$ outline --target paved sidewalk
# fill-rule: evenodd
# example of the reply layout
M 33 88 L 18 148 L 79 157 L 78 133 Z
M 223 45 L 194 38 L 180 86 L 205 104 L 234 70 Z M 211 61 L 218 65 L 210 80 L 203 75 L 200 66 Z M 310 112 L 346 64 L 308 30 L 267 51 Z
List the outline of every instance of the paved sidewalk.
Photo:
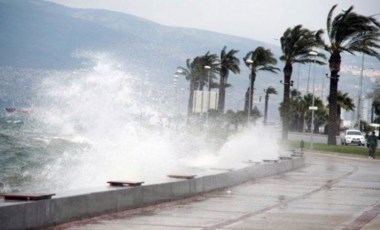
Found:
M 182 201 L 137 210 L 127 211 L 64 225 L 56 229 L 135 229 L 169 230 L 174 229 L 191 229 L 196 230 L 233 229 L 237 230 L 248 229 L 290 229 L 294 230 L 317 229 L 380 229 L 380 161 L 366 159 L 314 153 L 306 153 L 306 167 L 284 174 L 255 180 L 225 191 L 211 193 Z

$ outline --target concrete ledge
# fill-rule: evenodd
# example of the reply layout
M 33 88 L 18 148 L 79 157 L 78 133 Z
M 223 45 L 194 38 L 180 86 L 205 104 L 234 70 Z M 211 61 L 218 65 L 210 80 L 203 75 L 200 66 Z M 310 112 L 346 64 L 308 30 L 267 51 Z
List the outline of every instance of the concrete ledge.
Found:
M 296 158 L 261 164 L 254 164 L 237 170 L 225 172 L 218 174 L 205 176 L 187 180 L 180 180 L 172 182 L 134 187 L 125 187 L 115 188 L 105 187 L 100 189 L 96 189 L 91 192 L 66 195 L 61 195 L 57 193 L 57 197 L 52 199 L 35 201 L 8 201 L 0 200 L 0 229 L 36 229 L 68 222 L 92 217 L 104 214 L 151 205 L 168 201 L 181 199 L 203 193 L 226 188 L 237 185 L 256 178 L 273 175 L 286 172 L 300 167 L 304 165 L 304 157 L 298 157 Z

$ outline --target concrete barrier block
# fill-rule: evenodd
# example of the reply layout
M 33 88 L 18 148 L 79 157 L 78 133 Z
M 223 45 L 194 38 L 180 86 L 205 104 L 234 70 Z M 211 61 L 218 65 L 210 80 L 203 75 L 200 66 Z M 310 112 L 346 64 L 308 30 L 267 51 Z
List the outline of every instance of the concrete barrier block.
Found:
M 161 202 L 168 201 L 172 200 L 173 197 L 172 192 L 172 181 L 168 183 L 156 184 L 143 186 L 142 189 L 142 203 L 144 206 L 154 204 Z
M 35 226 L 48 226 L 52 224 L 52 218 L 54 211 L 51 206 L 51 202 L 52 200 L 48 199 L 50 200 L 41 200 L 36 202 L 32 202 L 28 203 L 29 204 L 25 206 L 25 224 L 27 229 L 31 229 Z
M 133 187 L 131 188 L 118 190 L 115 196 L 117 200 L 117 209 L 118 211 L 123 210 L 141 207 L 141 206 L 143 202 L 143 187 Z
M 15 229 L 25 229 L 27 225 L 26 226 L 25 213 L 25 208 L 27 204 L 23 201 L 21 205 L 16 203 L 12 205 L 2 206 L 0 208 L 0 229 L 7 229 L 11 230 Z
M 192 181 L 194 179 L 189 179 L 191 180 L 184 180 L 176 182 L 172 184 L 172 199 L 178 199 L 187 197 L 193 195 L 193 193 L 191 189 Z
M 92 201 L 89 194 L 83 195 L 64 197 L 51 200 L 51 209 L 54 215 L 52 215 L 52 219 L 55 224 L 76 220 L 79 218 L 85 218 L 89 217 L 90 209 L 91 205 L 90 202 Z
M 192 188 L 191 188 L 194 194 L 201 193 L 205 192 L 204 179 L 203 177 L 198 177 L 200 178 L 195 178 L 195 179 L 191 181 L 193 181 Z
M 221 173 L 221 174 L 205 176 L 204 179 L 204 184 L 205 192 L 213 191 L 214 190 L 221 189 L 225 188 L 229 186 L 226 182 L 228 181 L 228 174 L 230 173 Z

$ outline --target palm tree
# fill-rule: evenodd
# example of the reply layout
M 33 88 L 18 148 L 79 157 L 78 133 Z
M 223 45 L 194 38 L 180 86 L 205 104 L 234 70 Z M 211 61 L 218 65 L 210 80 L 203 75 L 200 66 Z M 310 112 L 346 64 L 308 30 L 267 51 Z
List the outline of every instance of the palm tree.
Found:
M 272 94 L 277 95 L 277 93 L 276 89 L 270 86 L 268 88 L 264 90 L 265 92 L 265 101 L 264 118 L 264 125 L 268 124 L 267 123 L 267 115 L 268 109 L 269 95 Z
M 251 71 L 250 76 L 250 84 L 247 90 L 246 97 L 246 104 L 249 106 L 246 106 L 247 111 L 252 111 L 253 98 L 254 90 L 254 85 L 257 73 L 257 72 L 262 71 L 268 71 L 273 73 L 277 73 L 280 69 L 274 66 L 277 64 L 277 60 L 273 57 L 273 54 L 270 49 L 266 49 L 260 46 L 253 51 L 248 52 L 244 58 L 243 59 L 245 63 Z
M 327 123 L 328 119 L 328 114 L 327 109 L 322 103 L 322 106 L 318 107 L 318 110 L 315 111 L 314 126 L 314 133 L 319 133 L 319 127 L 323 125 L 323 126 Z
M 186 67 L 178 67 L 176 68 L 180 70 L 177 74 L 184 75 L 187 81 L 190 81 L 189 91 L 188 108 L 188 114 L 187 112 L 188 117 L 192 114 L 193 100 L 194 95 L 194 91 L 196 88 L 196 80 L 195 71 L 193 71 L 194 61 L 191 61 L 191 59 L 187 59 L 186 62 Z
M 237 54 L 238 50 L 231 49 L 229 52 L 226 52 L 226 45 L 221 52 L 220 57 L 220 77 L 219 92 L 218 111 L 222 113 L 224 112 L 225 102 L 225 87 L 229 75 L 229 71 L 230 71 L 236 74 L 236 73 L 240 73 L 240 69 L 239 66 L 240 62 L 238 58 L 235 55 Z
M 338 91 L 337 94 L 337 111 L 336 109 L 337 118 L 336 123 L 338 128 L 336 133 L 334 134 L 337 135 L 339 134 L 341 119 L 340 120 L 341 114 L 341 110 L 343 109 L 347 111 L 353 111 L 355 107 L 355 105 L 353 101 L 353 99 L 348 96 L 348 93 L 343 93 L 340 91 Z M 329 95 L 328 97 L 328 101 L 332 100 L 331 99 Z
M 281 43 L 282 55 L 279 59 L 285 63 L 283 70 L 284 74 L 284 86 L 283 107 L 281 111 L 282 123 L 283 127 L 282 134 L 282 140 L 288 140 L 289 118 L 289 108 L 290 88 L 290 84 L 292 72 L 293 68 L 292 67 L 293 63 L 299 63 L 303 64 L 306 63 L 315 62 L 319 64 L 323 64 L 324 63 L 309 56 L 309 54 L 313 49 L 313 48 L 321 46 L 322 42 L 321 38 L 322 30 L 314 32 L 302 27 L 302 25 L 298 25 L 293 28 L 288 28 L 284 33 L 280 40 Z M 324 55 L 319 53 L 318 56 L 324 58 Z
M 186 60 L 186 67 L 176 67 L 180 70 L 179 74 L 184 75 L 188 81 L 190 81 L 189 93 L 188 110 L 188 116 L 191 116 L 193 109 L 193 105 L 194 91 L 198 89 L 202 91 L 204 86 L 209 84 L 208 79 L 208 74 L 210 74 L 210 79 L 216 78 L 215 75 L 219 70 L 217 60 L 217 54 L 211 54 L 208 52 L 204 55 L 195 57 L 193 60 L 189 59 Z M 210 73 L 203 67 L 207 65 L 211 67 Z M 212 80 L 209 82 L 212 84 Z
M 330 91 L 328 133 L 328 145 L 336 145 L 336 133 L 338 132 L 337 119 L 337 100 L 338 84 L 341 61 L 341 52 L 347 52 L 353 54 L 356 52 L 360 52 L 371 56 L 375 56 L 380 60 L 380 56 L 376 49 L 380 48 L 379 41 L 380 43 L 380 25 L 373 16 L 363 16 L 353 12 L 353 8 L 352 6 L 347 10 L 340 13 L 333 18 L 334 9 L 338 6 L 334 5 L 328 14 L 327 21 L 327 33 L 330 43 L 325 45 L 325 50 L 330 53 L 329 63 L 330 73 Z
M 347 111 L 353 111 L 355 107 L 355 105 L 352 98 L 349 97 L 347 93 L 343 93 L 340 91 L 338 91 L 337 94 L 337 115 L 339 123 L 337 124 L 340 124 L 341 110 L 343 109 Z
M 311 93 L 309 93 L 303 97 L 303 101 L 304 107 L 303 105 L 304 113 L 304 118 L 306 121 L 307 125 L 307 129 L 311 132 L 312 114 L 311 110 L 309 110 L 309 107 L 312 106 L 313 96 Z M 314 127 L 314 131 L 318 132 L 319 127 L 319 123 L 316 127 L 316 123 L 318 123 L 318 120 L 322 120 L 317 117 L 322 115 L 324 110 L 323 107 L 324 107 L 323 104 L 322 100 L 318 97 L 316 97 L 314 96 L 314 106 L 318 107 L 317 111 L 315 112 Z
M 305 105 L 304 101 L 302 100 L 301 93 L 295 89 L 291 90 L 291 95 L 289 107 L 289 129 L 293 131 L 297 131 L 302 132 L 304 123 Z

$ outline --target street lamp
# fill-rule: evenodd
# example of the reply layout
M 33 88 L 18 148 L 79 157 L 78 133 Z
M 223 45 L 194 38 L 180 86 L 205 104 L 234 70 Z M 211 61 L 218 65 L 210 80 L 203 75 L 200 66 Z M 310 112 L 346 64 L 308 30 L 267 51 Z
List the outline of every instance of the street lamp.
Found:
M 318 53 L 314 51 L 310 51 L 309 54 L 310 56 L 314 56 L 314 65 L 313 82 L 312 99 L 312 106 L 308 108 L 312 111 L 311 129 L 311 143 L 310 147 L 312 151 L 313 150 L 314 134 L 314 111 L 318 109 L 317 108 L 315 105 L 315 95 L 314 97 L 315 89 L 315 68 L 316 58 L 318 54 Z M 309 77 L 310 75 L 310 70 L 309 72 Z
M 361 104 L 362 88 L 363 77 L 364 65 L 364 52 L 362 55 L 361 70 L 359 82 L 358 94 L 357 111 L 357 121 L 359 131 L 360 129 L 360 125 L 361 113 L 360 108 L 361 110 Z
M 311 68 L 311 63 L 309 63 L 309 69 L 308 73 L 307 86 L 306 95 L 309 94 L 309 88 L 310 82 Z M 310 53 L 315 51 L 311 51 L 310 50 L 309 55 L 312 56 Z
M 252 72 L 251 72 L 249 76 L 249 94 L 248 99 L 249 97 L 248 104 L 248 111 L 247 122 L 249 126 L 249 118 L 250 120 L 252 105 L 251 107 L 252 97 L 252 88 L 251 84 L 252 78 Z M 252 71 L 252 68 L 253 60 L 249 59 L 248 58 L 245 62 L 250 65 L 249 66 L 250 70 Z
M 210 73 L 211 67 L 207 65 L 205 65 L 204 68 L 205 69 L 207 70 L 207 74 L 208 88 L 208 100 L 207 104 L 206 117 L 206 124 L 208 124 L 208 119 L 210 104 L 210 88 L 211 90 L 210 85 Z

